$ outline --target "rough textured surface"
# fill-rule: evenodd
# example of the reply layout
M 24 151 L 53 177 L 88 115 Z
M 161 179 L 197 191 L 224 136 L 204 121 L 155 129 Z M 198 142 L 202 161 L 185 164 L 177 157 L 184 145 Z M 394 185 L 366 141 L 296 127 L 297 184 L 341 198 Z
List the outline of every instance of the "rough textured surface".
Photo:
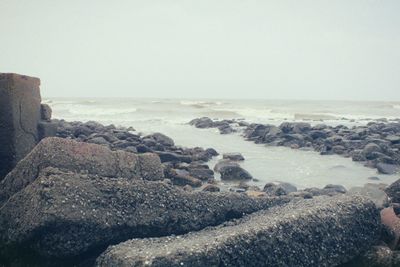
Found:
M 379 236 L 379 216 L 374 204 L 364 199 L 357 197 L 339 196 L 341 197 L 320 197 L 310 200 L 303 200 L 290 203 L 286 206 L 258 212 L 247 216 L 242 219 L 213 228 L 208 228 L 202 231 L 181 236 L 145 239 L 134 239 L 109 248 L 97 259 L 97 266 L 195 266 L 337 266 L 366 251 Z
M 113 151 L 103 146 L 92 144 L 84 143 L 66 139 L 53 137 L 44 139 L 22 160 L 16 166 L 4 179 L 0 184 L 0 206 L 10 197 L 36 179 L 40 170 L 49 166 L 71 171 L 76 172 L 80 172 L 84 171 L 90 174 L 98 175 L 108 177 L 123 177 L 131 179 L 159 180 L 163 179 L 163 172 L 160 160 L 157 155 L 151 153 L 138 155 L 122 151 Z
M 39 140 L 37 125 L 41 118 L 40 107 L 41 98 L 39 88 L 40 84 L 40 80 L 36 78 L 9 73 L 0 73 L 0 163 L 0 179 L 2 179 L 16 164 L 22 158 L 36 145 Z
M 0 240 L 2 255 L 5 259 L 12 254 L 16 245 L 18 251 L 24 250 L 31 251 L 45 257 L 66 258 L 80 255 L 86 252 L 103 249 L 108 245 L 117 243 L 131 238 L 140 237 L 162 236 L 173 234 L 181 234 L 200 229 L 210 225 L 216 225 L 232 218 L 238 218 L 246 214 L 287 202 L 284 198 L 271 198 L 254 199 L 242 194 L 201 192 L 189 193 L 162 182 L 155 182 L 117 178 L 106 178 L 95 175 L 78 174 L 49 167 L 40 171 L 38 178 L 12 197 L 0 210 Z

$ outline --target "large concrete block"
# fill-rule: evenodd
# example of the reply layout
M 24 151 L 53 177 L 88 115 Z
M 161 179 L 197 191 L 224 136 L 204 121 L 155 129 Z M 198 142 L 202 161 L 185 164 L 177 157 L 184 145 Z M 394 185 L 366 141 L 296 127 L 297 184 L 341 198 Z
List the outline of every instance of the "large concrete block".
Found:
M 26 156 L 37 143 L 39 140 L 37 124 L 41 118 L 41 108 L 40 104 L 41 100 L 39 85 L 40 87 L 40 79 L 11 73 L 0 73 L 0 180 L 16 165 L 19 160 Z

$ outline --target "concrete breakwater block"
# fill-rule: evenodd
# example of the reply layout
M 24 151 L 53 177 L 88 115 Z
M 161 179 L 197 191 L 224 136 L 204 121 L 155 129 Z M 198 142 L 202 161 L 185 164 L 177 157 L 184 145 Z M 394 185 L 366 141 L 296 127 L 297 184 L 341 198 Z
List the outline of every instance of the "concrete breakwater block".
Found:
M 41 112 L 40 79 L 11 73 L 0 73 L 0 163 L 0 180 L 14 167 L 16 163 L 26 155 L 39 141 L 39 137 L 37 125 L 41 118 Z
M 20 251 L 28 251 L 27 254 L 37 255 L 38 259 L 44 258 L 51 259 L 68 259 L 89 253 L 93 251 L 104 250 L 107 246 L 138 237 L 163 236 L 173 234 L 182 234 L 192 231 L 199 230 L 211 225 L 217 225 L 233 218 L 238 218 L 246 214 L 287 202 L 287 199 L 271 198 L 254 199 L 242 194 L 201 192 L 189 193 L 163 182 L 118 178 L 103 177 L 96 175 L 80 174 L 49 167 L 41 170 L 36 179 L 22 190 L 12 196 L 0 209 L 0 260 L 12 264 L 12 257 L 21 258 Z M 43 262 L 38 266 L 46 266 Z
M 10 197 L 28 185 L 36 179 L 40 170 L 49 167 L 53 167 L 74 172 L 86 172 L 90 174 L 108 177 L 124 177 L 128 179 L 160 180 L 164 178 L 163 171 L 159 157 L 155 154 L 149 153 L 139 155 L 122 151 L 113 151 L 103 146 L 54 137 L 44 139 L 23 159 L 16 166 L 0 183 L 0 206 Z
M 277 207 L 255 213 L 233 222 L 228 222 L 220 226 L 208 228 L 198 232 L 194 232 L 181 236 L 174 236 L 159 238 L 135 239 L 110 247 L 97 259 L 97 267 L 135 266 L 336 266 L 346 262 L 368 250 L 373 243 L 378 239 L 380 230 L 379 214 L 373 203 L 359 196 L 349 196 L 343 195 L 332 197 L 317 197 L 313 199 L 294 201 L 282 207 Z

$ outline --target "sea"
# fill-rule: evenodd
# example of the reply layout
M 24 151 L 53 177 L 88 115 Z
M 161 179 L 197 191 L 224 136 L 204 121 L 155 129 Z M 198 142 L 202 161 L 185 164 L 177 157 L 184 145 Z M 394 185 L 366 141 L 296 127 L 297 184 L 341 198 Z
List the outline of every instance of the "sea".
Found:
M 256 180 L 250 182 L 261 187 L 268 182 L 279 181 L 292 183 L 299 188 L 316 187 L 323 187 L 328 184 L 339 184 L 344 186 L 348 189 L 355 186 L 362 186 L 367 183 L 383 183 L 388 184 L 400 178 L 399 175 L 382 175 L 377 173 L 376 169 L 364 167 L 362 163 L 354 162 L 350 159 L 336 155 L 322 156 L 313 151 L 306 151 L 284 147 L 272 147 L 247 141 L 238 134 L 220 135 L 217 129 L 198 129 L 187 124 L 192 119 L 206 116 L 215 119 L 242 119 L 248 122 L 266 123 L 278 125 L 285 121 L 305 121 L 312 124 L 345 125 L 350 127 L 354 125 L 364 125 L 372 121 L 394 121 L 400 118 L 400 102 L 325 101 L 276 100 L 202 99 L 148 99 L 126 98 L 45 98 L 44 102 L 50 105 L 53 110 L 53 118 L 62 119 L 69 121 L 97 121 L 104 124 L 113 124 L 117 126 L 133 127 L 138 133 L 145 134 L 157 132 L 163 133 L 174 139 L 176 145 L 187 147 L 194 147 L 215 148 L 220 154 L 230 152 L 241 152 L 245 159 L 241 166 L 249 171 Z M 222 156 L 218 156 L 209 162 L 211 168 Z M 370 177 L 378 177 L 380 180 L 371 180 Z

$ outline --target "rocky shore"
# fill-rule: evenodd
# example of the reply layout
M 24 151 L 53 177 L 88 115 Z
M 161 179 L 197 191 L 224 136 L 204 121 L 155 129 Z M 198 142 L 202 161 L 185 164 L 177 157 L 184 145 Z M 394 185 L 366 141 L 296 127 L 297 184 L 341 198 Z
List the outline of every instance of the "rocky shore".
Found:
M 262 189 L 247 184 L 253 177 L 239 165 L 244 159 L 240 153 L 223 154 L 223 159 L 211 170 L 207 162 L 219 153 L 213 149 L 179 147 L 171 138 L 161 133 L 142 135 L 133 129 L 100 124 L 96 122 L 71 122 L 51 119 L 51 107 L 40 103 L 39 79 L 3 73 L 0 77 L 0 95 L 6 95 L 6 100 L 19 108 L 7 110 L 9 116 L 0 116 L 1 141 L 0 146 L 1 156 L 10 153 L 1 163 L 0 202 L 0 266 L 50 266 L 220 266 L 399 266 L 400 215 L 400 180 L 389 186 L 371 185 L 348 191 L 340 185 L 328 185 L 323 189 L 311 188 L 300 190 L 288 183 L 268 183 Z M 399 165 L 398 124 L 371 124 L 363 128 L 347 129 L 343 127 L 313 126 L 306 124 L 284 124 L 279 127 L 249 124 L 241 121 L 214 121 L 202 118 L 191 122 L 198 128 L 217 127 L 225 134 L 240 130 L 247 139 L 272 145 L 283 145 L 295 148 L 311 148 L 327 154 L 341 151 L 335 146 L 343 146 L 343 155 L 358 159 L 355 155 L 362 155 L 367 165 L 379 168 L 380 164 L 396 171 Z M 222 180 L 232 182 L 232 191 L 224 191 L 214 173 L 219 172 Z M 32 90 L 36 97 L 30 102 L 32 95 L 25 92 Z M 22 143 L 15 142 L 17 136 L 21 136 Z M 25 113 L 23 120 L 15 119 Z M 356 131 L 359 139 L 351 137 Z M 28 132 L 26 125 L 32 125 Z

